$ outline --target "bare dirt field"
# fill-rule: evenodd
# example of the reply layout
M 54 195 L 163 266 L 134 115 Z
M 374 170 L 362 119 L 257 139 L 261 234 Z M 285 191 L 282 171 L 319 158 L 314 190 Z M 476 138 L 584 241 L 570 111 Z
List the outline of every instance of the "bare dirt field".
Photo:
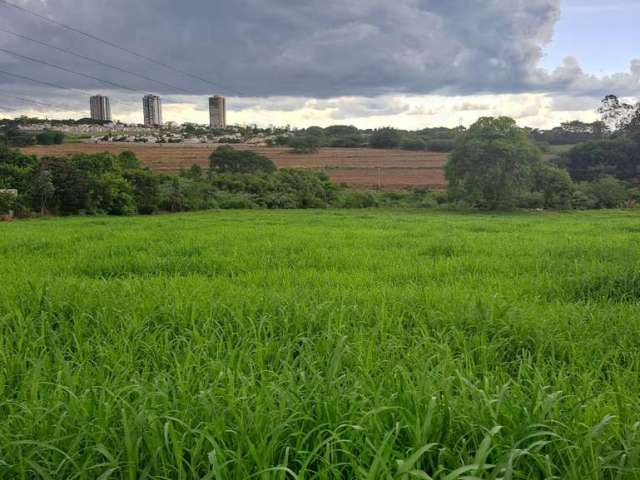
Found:
M 237 149 L 254 151 L 268 157 L 280 168 L 294 168 L 320 170 L 325 171 L 333 181 L 356 188 L 379 187 L 387 189 L 400 189 L 414 187 L 423 187 L 446 188 L 443 167 L 447 159 L 447 154 L 428 152 L 412 152 L 396 150 L 325 148 L 314 154 L 292 154 L 289 149 L 252 145 L 232 145 Z M 23 150 L 27 153 L 42 156 L 50 155 L 61 156 L 84 153 L 133 151 L 143 163 L 159 173 L 175 173 L 194 164 L 207 168 L 209 156 L 216 146 L 212 145 L 191 145 L 91 144 L 66 144 L 62 145 L 29 147 Z

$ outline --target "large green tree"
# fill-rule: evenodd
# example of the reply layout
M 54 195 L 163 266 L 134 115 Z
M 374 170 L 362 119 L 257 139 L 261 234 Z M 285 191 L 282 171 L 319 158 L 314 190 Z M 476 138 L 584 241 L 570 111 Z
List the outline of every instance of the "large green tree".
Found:
M 476 207 L 491 209 L 508 209 L 517 206 L 519 197 L 531 189 L 533 178 L 533 167 L 541 161 L 541 152 L 530 139 L 526 131 L 518 127 L 513 119 L 506 117 L 493 118 L 487 117 L 480 119 L 465 133 L 459 138 L 446 166 L 445 171 L 452 197 Z

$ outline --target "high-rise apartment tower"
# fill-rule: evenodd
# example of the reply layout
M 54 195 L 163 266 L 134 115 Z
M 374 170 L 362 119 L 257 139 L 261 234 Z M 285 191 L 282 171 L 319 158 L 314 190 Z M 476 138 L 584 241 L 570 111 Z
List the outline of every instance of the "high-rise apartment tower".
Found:
M 110 102 L 108 97 L 100 95 L 90 97 L 90 105 L 91 119 L 99 121 L 104 121 L 109 122 L 112 120 L 111 115 Z
M 210 122 L 210 127 L 214 129 L 222 129 L 226 128 L 226 101 L 225 97 L 219 96 L 214 96 L 209 98 Z
M 162 103 L 160 97 L 150 94 L 143 97 L 143 103 L 144 125 L 147 126 L 163 126 L 162 113 Z

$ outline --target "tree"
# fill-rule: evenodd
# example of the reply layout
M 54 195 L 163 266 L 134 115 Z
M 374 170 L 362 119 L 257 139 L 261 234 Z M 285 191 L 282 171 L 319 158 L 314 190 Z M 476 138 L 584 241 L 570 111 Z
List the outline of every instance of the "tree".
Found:
M 90 182 L 85 173 L 79 169 L 75 163 L 67 158 L 45 157 L 40 160 L 40 168 L 50 171 L 55 191 L 50 203 L 53 209 L 62 214 L 77 214 L 78 212 L 87 208 L 90 191 Z
M 640 120 L 640 103 L 634 106 L 620 101 L 618 97 L 614 95 L 608 95 L 602 100 L 601 105 L 598 110 L 602 117 L 602 121 L 613 131 L 620 131 L 625 132 L 635 125 L 637 127 Z
M 371 148 L 382 149 L 389 149 L 398 148 L 402 141 L 402 135 L 399 131 L 392 128 L 386 127 L 374 131 L 370 137 L 369 144 Z
M 45 169 L 41 169 L 35 173 L 32 186 L 32 194 L 35 202 L 36 198 L 39 205 L 41 215 L 44 215 L 48 201 L 53 198 L 56 190 L 53 181 L 53 177 L 50 171 Z
M 494 118 L 486 117 L 480 119 L 464 134 L 460 137 L 445 167 L 445 172 L 452 197 L 477 207 L 492 209 L 507 209 L 515 207 L 519 196 L 530 191 L 532 183 L 532 169 L 541 159 L 541 152 L 532 142 L 525 131 L 517 126 L 513 119 L 506 117 Z
M 250 151 L 239 151 L 229 146 L 222 146 L 212 153 L 210 157 L 210 176 L 213 172 L 224 173 L 255 173 L 259 172 L 270 173 L 276 171 L 276 165 L 268 158 Z
M 359 133 L 358 129 L 354 126 L 340 125 L 335 125 L 327 127 L 323 131 L 328 135 L 334 137 L 341 137 L 353 135 L 358 135 Z

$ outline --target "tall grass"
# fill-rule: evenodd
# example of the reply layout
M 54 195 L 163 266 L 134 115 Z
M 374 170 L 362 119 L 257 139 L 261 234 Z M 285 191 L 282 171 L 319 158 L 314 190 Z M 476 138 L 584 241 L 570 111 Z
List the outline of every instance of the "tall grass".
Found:
M 191 479 L 464 479 L 639 479 L 640 475 L 640 217 L 634 211 L 530 215 L 467 215 L 405 211 L 227 212 L 144 218 L 73 218 L 0 224 L 0 479 Z

